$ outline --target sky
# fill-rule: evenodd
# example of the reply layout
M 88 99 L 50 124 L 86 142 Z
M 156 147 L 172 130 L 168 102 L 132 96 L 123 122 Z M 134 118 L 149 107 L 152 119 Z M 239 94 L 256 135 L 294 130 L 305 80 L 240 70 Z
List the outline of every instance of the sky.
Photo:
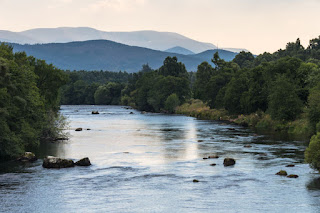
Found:
M 246 48 L 256 55 L 265 52 L 273 52 L 285 47 L 288 42 L 292 42 L 299 38 L 304 46 L 308 45 L 309 40 L 320 35 L 320 0 L 0 0 L 0 30 L 20 31 L 35 28 L 70 27 L 90 27 L 105 31 L 127 31 L 152 30 L 170 32 L 175 32 L 199 41 L 212 43 L 221 47 Z

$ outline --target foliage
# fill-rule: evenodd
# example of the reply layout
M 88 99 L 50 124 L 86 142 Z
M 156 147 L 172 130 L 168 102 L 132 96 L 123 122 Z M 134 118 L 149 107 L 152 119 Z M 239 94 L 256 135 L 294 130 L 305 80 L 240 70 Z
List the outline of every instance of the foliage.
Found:
M 170 113 L 174 113 L 177 106 L 178 107 L 180 105 L 180 101 L 178 96 L 174 93 L 169 96 L 168 97 L 165 102 L 165 110 L 166 110 Z
M 57 114 L 59 99 L 59 89 L 66 81 L 66 77 L 63 72 L 51 65 L 46 64 L 44 61 L 36 59 L 32 57 L 27 57 L 25 53 L 13 53 L 12 48 L 2 43 L 0 45 L 0 127 L 1 131 L 0 138 L 0 158 L 12 158 L 24 152 L 26 148 L 37 146 L 41 137 L 55 137 L 57 132 L 51 131 L 47 131 L 51 121 L 54 122 Z
M 311 89 L 308 99 L 308 119 L 311 127 L 314 133 L 316 130 L 316 126 L 320 121 L 320 83 L 318 83 L 318 85 Z
M 290 82 L 283 76 L 279 76 L 272 87 L 270 91 L 269 100 L 269 104 L 268 111 L 273 119 L 282 121 L 286 121 L 293 120 L 301 113 L 302 103 L 297 94 L 295 86 Z
M 310 164 L 311 167 L 320 171 L 320 133 L 319 131 L 316 135 L 312 136 L 311 140 L 310 141 L 309 145 L 305 152 L 305 161 Z

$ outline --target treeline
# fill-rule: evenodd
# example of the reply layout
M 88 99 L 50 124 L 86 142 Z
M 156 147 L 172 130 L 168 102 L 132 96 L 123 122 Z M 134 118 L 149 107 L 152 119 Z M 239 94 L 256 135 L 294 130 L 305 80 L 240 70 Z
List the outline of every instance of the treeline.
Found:
M 0 45 L 0 159 L 8 159 L 16 156 L 28 149 L 37 146 L 41 138 L 49 138 L 56 137 L 59 132 L 57 125 L 59 102 L 59 88 L 67 82 L 67 75 L 61 70 L 57 69 L 52 65 L 46 64 L 45 61 L 26 56 L 24 52 L 13 53 L 13 48 L 2 43 Z
M 121 91 L 132 77 L 132 75 L 126 72 L 122 72 L 98 71 L 66 71 L 66 73 L 69 77 L 69 81 L 62 89 L 61 104 L 68 105 L 81 105 L 86 104 L 90 105 L 94 104 L 107 105 L 116 105 L 120 104 L 121 95 Z

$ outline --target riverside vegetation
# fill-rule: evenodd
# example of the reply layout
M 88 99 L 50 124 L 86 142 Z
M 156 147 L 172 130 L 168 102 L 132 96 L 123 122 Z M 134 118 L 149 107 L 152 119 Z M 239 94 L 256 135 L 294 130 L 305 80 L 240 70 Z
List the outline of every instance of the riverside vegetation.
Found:
M 45 61 L 36 59 L 30 55 L 29 57 L 23 52 L 13 53 L 13 48 L 4 44 L 0 44 L 0 159 L 8 159 L 16 157 L 21 154 L 27 149 L 31 149 L 38 146 L 40 139 L 53 139 L 59 137 L 60 131 L 64 124 L 63 119 L 58 113 L 59 105 L 59 88 L 67 82 L 67 76 L 62 70 L 56 69 L 53 65 L 45 63 Z
M 177 113 L 189 115 L 203 119 L 228 120 L 242 125 L 274 131 L 282 131 L 301 136 L 312 137 L 305 154 L 307 162 L 315 169 L 320 169 L 320 82 L 320 37 L 311 40 L 309 45 L 306 49 L 300 44 L 300 40 L 288 43 L 285 49 L 272 53 L 264 53 L 255 57 L 249 52 L 240 52 L 232 61 L 228 62 L 220 58 L 218 53 L 215 53 L 212 60 L 214 68 L 207 62 L 200 63 L 196 72 L 187 72 L 185 65 L 178 61 L 177 57 L 167 57 L 160 68 L 156 70 L 151 69 L 148 65 L 143 65 L 141 72 L 130 74 L 123 72 L 116 73 L 108 72 L 66 72 L 70 80 L 62 89 L 61 104 L 117 104 L 128 105 L 143 111 Z

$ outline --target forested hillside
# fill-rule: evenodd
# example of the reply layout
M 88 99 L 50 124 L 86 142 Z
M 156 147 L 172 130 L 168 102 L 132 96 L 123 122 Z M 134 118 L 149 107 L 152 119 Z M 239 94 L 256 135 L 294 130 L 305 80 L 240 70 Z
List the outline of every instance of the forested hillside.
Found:
M 197 65 L 204 61 L 210 62 L 213 54 L 218 51 L 223 59 L 229 61 L 233 59 L 237 53 L 223 50 L 209 50 L 202 53 L 191 55 L 185 55 L 174 53 L 170 53 L 134 46 L 130 46 L 106 40 L 93 40 L 90 41 L 63 43 L 38 44 L 32 45 L 28 45 L 12 44 L 15 52 L 23 51 L 32 56 L 45 60 L 50 63 L 61 69 L 68 70 L 83 70 L 92 71 L 97 70 L 120 71 L 126 71 L 130 73 L 139 71 L 143 64 L 148 64 L 151 68 L 156 69 L 160 67 L 163 61 L 167 56 L 174 57 L 174 56 L 178 57 L 180 61 L 184 63 L 188 71 L 196 71 Z

